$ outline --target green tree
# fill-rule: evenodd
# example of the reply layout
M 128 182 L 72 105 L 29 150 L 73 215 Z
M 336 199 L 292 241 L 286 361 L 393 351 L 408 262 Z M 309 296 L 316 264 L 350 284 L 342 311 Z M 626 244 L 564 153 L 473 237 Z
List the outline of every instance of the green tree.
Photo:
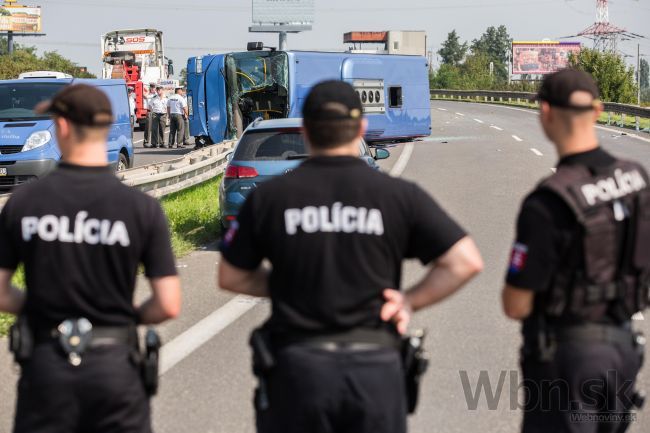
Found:
M 640 64 L 640 85 L 641 89 L 646 89 L 650 87 L 650 66 L 647 60 L 645 59 L 641 59 Z
M 575 68 L 586 71 L 592 75 L 596 81 L 598 85 L 602 99 L 607 102 L 628 103 L 636 103 L 636 89 L 634 68 L 627 66 L 623 58 L 619 54 L 608 52 L 604 53 L 593 49 L 584 48 L 576 55 L 571 55 L 569 61 L 570 65 Z
M 460 67 L 450 64 L 445 64 L 443 63 L 437 71 L 432 75 L 430 84 L 432 89 L 458 89 L 461 78 Z
M 179 78 L 180 86 L 182 87 L 186 87 L 187 83 L 187 70 L 186 68 L 182 68 L 179 74 Z
M 480 53 L 469 55 L 461 67 L 461 76 L 460 85 L 462 89 L 469 90 L 474 90 L 478 89 L 483 90 L 489 90 L 495 87 L 494 78 L 490 75 L 489 66 L 491 60 L 486 54 Z
M 455 30 L 449 33 L 447 39 L 443 43 L 441 49 L 437 51 L 437 54 L 441 56 L 442 64 L 449 65 L 453 65 L 457 66 L 464 58 L 467 52 L 468 48 L 467 42 L 461 44 L 460 39 Z
M 498 27 L 490 26 L 480 38 L 472 41 L 471 50 L 473 54 L 480 54 L 488 57 L 488 63 L 493 61 L 495 74 L 498 81 L 502 82 L 507 81 L 509 72 L 507 66 L 510 54 L 512 40 L 505 26 L 502 25 Z

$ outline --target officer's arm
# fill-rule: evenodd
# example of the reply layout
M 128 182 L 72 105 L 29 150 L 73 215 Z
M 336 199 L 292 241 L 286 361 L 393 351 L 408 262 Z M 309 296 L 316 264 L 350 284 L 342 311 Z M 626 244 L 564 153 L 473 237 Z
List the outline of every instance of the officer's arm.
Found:
M 251 271 L 239 268 L 229 263 L 223 256 L 219 264 L 217 285 L 224 290 L 240 294 L 256 297 L 269 297 L 268 286 L 268 282 L 269 270 L 263 266 L 259 266 L 256 270 Z
M 507 284 L 504 287 L 502 294 L 502 301 L 504 312 L 509 318 L 516 320 L 522 320 L 528 317 L 532 312 L 534 301 L 534 291 L 532 290 L 520 288 Z
M 0 311 L 18 315 L 23 308 L 25 297 L 24 293 L 11 285 L 11 280 L 14 273 L 14 270 L 0 268 Z
M 470 237 L 466 236 L 453 245 L 447 252 L 435 261 L 427 275 L 418 283 L 406 292 L 406 301 L 414 312 L 441 301 L 454 293 L 483 269 L 483 262 L 478 248 Z
M 180 280 L 178 276 L 168 276 L 157 278 L 151 278 L 150 283 L 152 291 L 152 296 L 141 305 L 137 309 L 138 320 L 140 324 L 157 324 L 176 317 L 179 315 L 181 306 L 181 293 Z

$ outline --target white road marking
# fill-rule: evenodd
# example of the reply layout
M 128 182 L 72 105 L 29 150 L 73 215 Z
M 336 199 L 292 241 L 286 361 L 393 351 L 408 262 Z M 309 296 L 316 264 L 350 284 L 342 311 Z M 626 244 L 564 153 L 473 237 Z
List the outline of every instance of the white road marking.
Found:
M 227 303 L 191 327 L 163 346 L 161 350 L 161 362 L 159 375 L 162 375 L 186 358 L 196 350 L 258 304 L 254 302 L 248 302 L 246 296 L 240 295 L 232 299 Z
M 524 140 L 519 137 L 515 135 L 512 135 L 512 138 L 519 142 L 521 142 Z
M 538 156 L 543 156 L 543 154 L 538 150 L 534 148 L 530 148 L 531 151 Z
M 142 139 L 140 140 L 134 141 L 134 144 L 136 144 L 140 143 L 144 141 L 144 139 Z
M 406 144 L 399 158 L 395 164 L 390 171 L 390 175 L 394 177 L 398 177 L 402 174 L 406 167 L 409 161 L 414 149 L 414 143 L 411 142 Z
M 489 126 L 494 129 L 499 131 L 503 131 L 503 129 L 497 126 L 493 125 Z
M 495 107 L 511 110 L 523 112 L 534 115 L 539 115 L 538 111 L 534 109 L 526 109 L 506 106 L 502 105 L 494 104 L 489 104 L 490 106 Z M 650 143 L 650 138 L 646 138 L 641 136 L 634 133 L 625 131 L 626 136 L 630 137 L 646 142 Z M 596 125 L 596 128 L 602 130 L 618 134 L 621 134 L 622 131 L 610 128 L 606 126 Z
M 459 116 L 466 116 L 462 113 L 458 112 L 454 113 Z
M 474 120 L 479 123 L 482 124 L 484 123 L 482 120 L 478 119 L 475 118 Z
M 644 315 L 640 312 L 638 312 L 632 316 L 632 319 L 635 320 L 640 321 L 644 321 Z
M 440 111 L 447 111 L 447 109 L 443 108 L 436 108 Z
M 555 173 L 558 171 L 556 170 L 558 169 L 554 168 L 549 169 L 551 170 L 551 172 Z

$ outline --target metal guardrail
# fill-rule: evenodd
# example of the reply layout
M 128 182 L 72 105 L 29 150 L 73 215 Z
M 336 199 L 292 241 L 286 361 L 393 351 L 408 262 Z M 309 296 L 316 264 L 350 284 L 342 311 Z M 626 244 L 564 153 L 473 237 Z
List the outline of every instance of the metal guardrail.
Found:
M 161 162 L 125 170 L 117 173 L 117 177 L 125 184 L 139 189 L 156 198 L 160 198 L 206 181 L 223 173 L 227 164 L 227 155 L 234 147 L 236 141 L 227 141 L 191 152 L 181 157 Z M 9 198 L 11 194 L 1 194 L 0 199 L 0 210 Z
M 455 99 L 462 100 L 467 99 L 482 100 L 486 102 L 515 102 L 528 101 L 537 104 L 534 100 L 536 93 L 522 92 L 494 91 L 472 90 L 451 90 L 439 89 L 437 90 L 430 90 L 431 99 Z M 608 112 L 608 124 L 616 123 L 619 126 L 624 126 L 626 121 L 625 116 L 634 116 L 636 120 L 636 130 L 640 131 L 640 119 L 650 119 L 650 108 L 624 104 L 605 102 L 604 105 L 606 114 Z M 621 122 L 612 122 L 612 116 L 619 113 L 621 116 Z M 650 133 L 650 126 L 643 130 Z
M 185 189 L 215 177 L 223 172 L 227 163 L 226 156 L 234 147 L 236 141 L 226 141 L 221 143 L 203 148 L 189 153 L 181 157 L 174 159 L 130 169 L 117 173 L 117 177 L 125 184 L 139 189 L 154 197 L 159 198 Z

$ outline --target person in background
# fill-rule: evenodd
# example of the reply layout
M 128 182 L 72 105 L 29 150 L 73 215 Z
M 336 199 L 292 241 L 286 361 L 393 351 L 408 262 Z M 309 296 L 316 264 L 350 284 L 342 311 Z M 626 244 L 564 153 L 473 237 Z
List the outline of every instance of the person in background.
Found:
M 143 147 L 148 148 L 150 143 L 152 124 L 152 114 L 150 102 L 155 94 L 156 83 L 150 83 L 148 88 L 143 86 L 143 109 L 147 109 L 147 114 L 145 120 L 144 138 L 143 143 Z
M 152 112 L 152 124 L 151 147 L 155 148 L 159 147 L 164 149 L 166 147 L 164 143 L 165 117 L 167 113 L 167 99 L 164 95 L 162 86 L 158 85 L 156 88 L 156 94 L 151 99 L 149 104 Z
M 185 103 L 187 107 L 188 113 L 185 117 L 185 121 L 184 136 L 184 143 L 183 141 L 184 146 L 189 146 L 190 144 L 189 117 L 189 108 L 186 88 L 183 88 L 182 95 L 185 101 Z
M 135 125 L 136 113 L 137 106 L 136 101 L 134 89 L 130 87 L 127 87 L 128 98 L 129 102 L 130 114 L 131 123 L 131 127 L 134 128 Z
M 176 146 L 177 148 L 181 145 L 183 145 L 184 139 L 184 122 L 187 115 L 187 105 L 185 100 L 182 95 L 182 88 L 175 88 L 175 94 L 168 99 L 167 106 L 167 110 L 170 120 L 170 129 L 168 143 L 169 148 Z

